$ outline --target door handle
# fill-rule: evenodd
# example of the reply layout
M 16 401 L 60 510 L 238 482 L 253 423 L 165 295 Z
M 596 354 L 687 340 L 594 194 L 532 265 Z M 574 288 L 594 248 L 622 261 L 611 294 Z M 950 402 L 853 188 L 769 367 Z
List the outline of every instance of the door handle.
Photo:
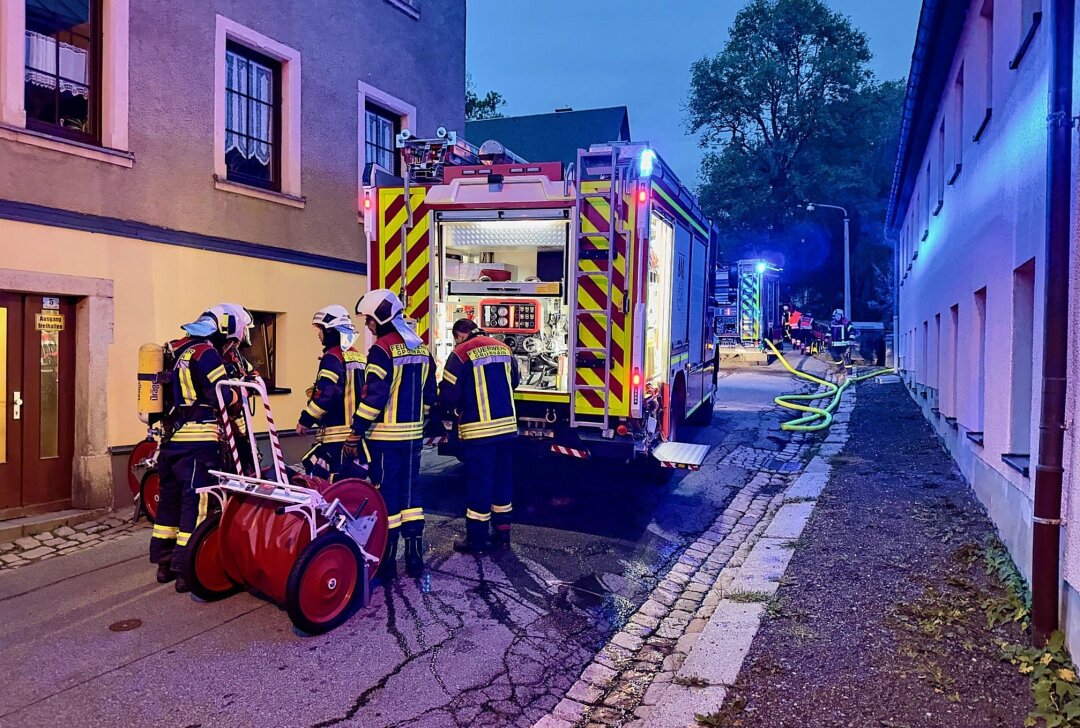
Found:
M 23 403 L 20 391 L 14 391 L 13 396 L 13 420 L 21 420 L 21 410 Z

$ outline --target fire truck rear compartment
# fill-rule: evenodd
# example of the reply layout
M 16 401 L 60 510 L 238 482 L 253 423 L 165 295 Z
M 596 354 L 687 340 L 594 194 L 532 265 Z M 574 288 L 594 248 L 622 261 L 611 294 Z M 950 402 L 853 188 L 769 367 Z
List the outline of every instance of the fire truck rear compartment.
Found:
M 554 210 L 548 218 L 507 217 L 510 211 L 489 211 L 479 218 L 462 219 L 445 214 L 438 219 L 439 251 L 436 276 L 438 296 L 435 306 L 434 339 L 437 360 L 444 361 L 453 348 L 452 325 L 460 317 L 473 320 L 492 336 L 506 343 L 514 351 L 521 377 L 520 393 L 567 394 L 567 354 L 569 337 L 566 280 L 566 249 L 570 224 L 563 210 Z

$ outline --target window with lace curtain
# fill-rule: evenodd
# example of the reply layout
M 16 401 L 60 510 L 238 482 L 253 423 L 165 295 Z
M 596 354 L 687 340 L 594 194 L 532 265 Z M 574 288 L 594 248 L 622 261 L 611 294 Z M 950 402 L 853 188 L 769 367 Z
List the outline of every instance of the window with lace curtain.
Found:
M 25 4 L 26 17 L 24 86 L 27 126 L 32 129 L 89 143 L 97 143 L 101 140 L 99 95 L 100 91 L 102 0 L 27 0 Z
M 229 42 L 226 46 L 225 123 L 225 157 L 228 179 L 240 183 L 276 190 L 281 188 L 280 128 L 281 124 L 281 63 L 237 43 Z
M 395 138 L 400 131 L 401 123 L 400 116 L 370 103 L 366 105 L 365 116 L 365 161 L 377 163 L 392 174 L 400 174 L 399 155 L 395 145 Z

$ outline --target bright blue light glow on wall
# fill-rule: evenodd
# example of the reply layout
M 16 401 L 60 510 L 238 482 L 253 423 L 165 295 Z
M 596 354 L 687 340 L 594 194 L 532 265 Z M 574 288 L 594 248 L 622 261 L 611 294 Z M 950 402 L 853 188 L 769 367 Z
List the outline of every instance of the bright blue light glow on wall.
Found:
M 763 261 L 759 261 L 756 265 L 756 271 L 758 274 L 762 274 L 766 272 L 767 268 L 767 264 Z
M 639 173 L 641 177 L 649 177 L 653 174 L 656 158 L 656 153 L 651 149 L 645 149 L 641 154 L 639 161 Z

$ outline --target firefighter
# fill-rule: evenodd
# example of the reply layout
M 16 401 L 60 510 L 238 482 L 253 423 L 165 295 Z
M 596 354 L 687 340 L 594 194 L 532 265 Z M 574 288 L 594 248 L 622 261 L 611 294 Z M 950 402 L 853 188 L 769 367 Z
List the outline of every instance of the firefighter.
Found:
M 511 348 L 485 334 L 472 319 L 459 319 L 452 328 L 456 346 L 445 365 L 436 408 L 439 414 L 457 412 L 458 435 L 463 451 L 467 474 L 466 533 L 464 540 L 453 543 L 453 550 L 464 553 L 485 552 L 491 545 L 508 546 L 510 541 L 510 523 L 512 508 L 513 458 L 512 440 L 517 436 L 517 420 L 513 393 L 520 380 L 519 370 Z
M 243 352 L 252 346 L 251 331 L 254 326 L 253 316 L 247 309 L 237 304 L 226 303 L 221 305 L 227 312 L 240 318 L 243 323 L 243 332 L 239 346 L 227 349 L 222 358 L 229 379 L 250 379 L 256 375 L 255 367 Z M 247 431 L 246 419 L 241 412 L 231 419 L 235 428 L 237 450 L 244 473 L 253 476 L 261 475 L 257 464 L 258 456 L 252 450 Z
M 150 544 L 150 561 L 158 565 L 157 579 L 160 584 L 176 580 L 176 592 L 189 592 L 186 577 L 189 556 L 187 544 L 194 529 L 207 516 L 208 498 L 195 490 L 211 483 L 210 470 L 219 466 L 220 458 L 219 431 L 220 412 L 214 384 L 228 376 L 223 361 L 240 342 L 243 335 L 243 321 L 225 306 L 219 305 L 207 310 L 196 320 L 181 327 L 188 335 L 167 344 L 167 354 L 173 363 L 167 374 L 171 405 L 166 416 L 166 430 L 156 463 L 160 474 L 160 502 Z M 231 390 L 227 408 L 239 405 L 239 396 Z
M 850 348 L 854 345 L 855 331 L 852 322 L 846 318 L 842 309 L 837 308 L 833 312 L 830 327 L 830 351 L 833 360 L 838 366 L 839 371 L 850 370 L 853 366 Z
M 406 572 L 416 578 L 424 572 L 422 536 L 424 521 L 419 479 L 420 460 L 425 418 L 434 402 L 436 393 L 435 364 L 428 348 L 403 318 L 403 303 L 391 290 L 377 289 L 367 293 L 357 302 L 356 313 L 364 317 L 367 328 L 377 338 L 368 353 L 363 386 L 352 421 L 351 432 L 343 448 L 346 459 L 356 459 L 363 439 L 371 455 L 370 479 L 379 486 L 386 504 L 390 530 L 387 550 L 375 579 L 384 584 L 396 578 L 396 560 L 399 531 L 404 538 Z
M 314 385 L 310 391 L 308 402 L 300 415 L 296 430 L 298 434 L 305 435 L 318 428 L 315 445 L 302 459 L 306 472 L 310 475 L 331 480 L 343 471 L 342 449 L 351 432 L 352 418 L 357 406 L 357 396 L 363 385 L 364 357 L 352 347 L 358 334 L 346 309 L 339 305 L 329 305 L 317 311 L 313 316 L 312 323 L 323 349 Z
M 785 329 L 786 337 L 794 348 L 798 348 L 800 339 L 799 322 L 802 315 L 800 311 L 794 308 L 785 307 L 787 311 L 785 323 Z

